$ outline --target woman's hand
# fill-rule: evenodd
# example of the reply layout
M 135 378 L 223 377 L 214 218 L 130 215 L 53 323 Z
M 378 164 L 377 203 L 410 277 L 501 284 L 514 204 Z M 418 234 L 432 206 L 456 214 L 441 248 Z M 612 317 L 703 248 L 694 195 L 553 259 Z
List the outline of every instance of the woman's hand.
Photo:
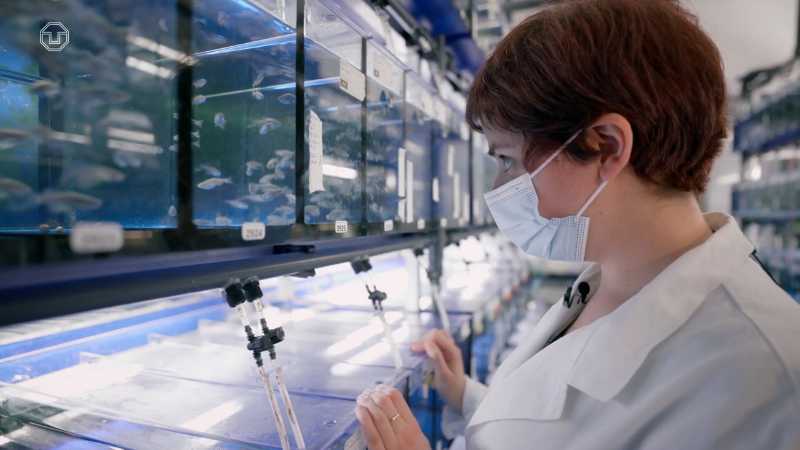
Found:
M 384 385 L 379 385 L 373 388 L 368 388 L 358 398 L 355 414 L 361 425 L 363 435 L 370 450 L 431 450 L 430 444 L 423 433 L 401 393 L 397 390 Z
M 425 352 L 434 363 L 435 372 L 434 381 L 434 387 L 446 400 L 448 404 L 453 410 L 461 412 L 463 395 L 466 382 L 463 360 L 461 352 L 450 335 L 442 330 L 432 330 L 423 339 L 411 344 L 411 349 L 416 352 Z

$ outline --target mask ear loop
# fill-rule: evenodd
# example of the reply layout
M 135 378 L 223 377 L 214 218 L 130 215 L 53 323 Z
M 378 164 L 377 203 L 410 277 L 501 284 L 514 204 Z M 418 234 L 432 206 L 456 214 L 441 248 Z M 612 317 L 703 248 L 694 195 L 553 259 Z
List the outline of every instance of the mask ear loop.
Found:
M 559 155 L 569 145 L 585 130 L 581 129 L 575 133 L 551 155 L 533 172 L 530 175 L 531 179 L 537 175 Z
M 590 196 L 584 204 L 577 213 L 576 216 L 580 217 L 597 197 L 604 189 L 608 185 L 608 180 L 604 180 L 595 190 Z
M 607 185 L 609 181 L 604 179 L 599 186 L 595 190 L 580 209 L 576 215 L 576 216 L 580 217 L 597 197 L 604 189 Z

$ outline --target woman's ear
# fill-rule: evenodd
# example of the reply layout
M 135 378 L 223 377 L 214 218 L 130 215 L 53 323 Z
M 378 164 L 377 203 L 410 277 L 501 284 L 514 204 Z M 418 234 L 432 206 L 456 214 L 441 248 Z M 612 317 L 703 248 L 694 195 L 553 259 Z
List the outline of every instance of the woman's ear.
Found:
M 633 134 L 631 125 L 625 117 L 615 113 L 602 115 L 588 128 L 592 131 L 587 136 L 588 143 L 600 153 L 599 157 L 600 163 L 599 175 L 601 179 L 607 181 L 617 176 L 629 162 L 633 144 Z

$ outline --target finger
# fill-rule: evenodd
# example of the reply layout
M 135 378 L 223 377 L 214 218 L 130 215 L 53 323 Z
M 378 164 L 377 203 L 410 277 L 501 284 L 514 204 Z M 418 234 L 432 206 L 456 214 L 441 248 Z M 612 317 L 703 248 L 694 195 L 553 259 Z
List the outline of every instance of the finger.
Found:
M 445 376 L 449 376 L 453 375 L 445 360 L 443 355 L 436 344 L 431 341 L 427 341 L 425 344 L 426 353 L 431 360 L 433 360 L 435 368 L 440 374 Z
M 386 450 L 385 446 L 384 446 L 379 433 L 373 420 L 367 409 L 361 406 L 357 406 L 355 410 L 356 417 L 361 425 L 363 436 L 370 450 Z
M 419 352 L 425 352 L 424 345 L 425 341 L 431 340 L 433 336 L 436 332 L 436 330 L 431 330 L 425 334 L 423 338 L 418 340 L 411 343 L 411 347 L 412 351 Z
M 382 390 L 390 398 L 394 405 L 396 411 L 399 413 L 402 420 L 407 423 L 412 423 L 416 420 L 405 399 L 400 391 L 387 385 L 379 385 L 378 389 Z
M 372 399 L 389 419 L 390 425 L 394 427 L 401 425 L 401 417 L 393 401 L 386 390 L 379 387 L 376 387 L 371 394 Z
M 452 362 L 457 361 L 460 351 L 451 336 L 448 333 L 441 331 L 432 335 L 432 339 L 437 345 L 442 352 L 447 362 Z
M 397 448 L 397 440 L 394 429 L 391 426 L 389 418 L 371 398 L 371 392 L 364 392 L 359 397 L 357 401 L 359 405 L 365 407 L 369 412 L 371 416 L 385 448 L 390 449 Z

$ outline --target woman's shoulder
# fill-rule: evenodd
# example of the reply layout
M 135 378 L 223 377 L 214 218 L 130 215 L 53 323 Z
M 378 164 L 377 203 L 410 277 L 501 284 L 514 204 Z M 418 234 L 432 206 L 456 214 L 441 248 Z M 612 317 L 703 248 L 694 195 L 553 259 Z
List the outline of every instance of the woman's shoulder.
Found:
M 688 371 L 707 371 L 709 375 L 724 376 L 732 383 L 741 382 L 741 387 L 745 388 L 755 382 L 769 380 L 781 385 L 800 399 L 800 305 L 773 281 L 754 259 L 747 262 L 727 276 L 719 287 L 711 291 L 693 316 L 667 342 L 662 356 L 673 352 L 675 356 L 695 363 L 682 366 Z

